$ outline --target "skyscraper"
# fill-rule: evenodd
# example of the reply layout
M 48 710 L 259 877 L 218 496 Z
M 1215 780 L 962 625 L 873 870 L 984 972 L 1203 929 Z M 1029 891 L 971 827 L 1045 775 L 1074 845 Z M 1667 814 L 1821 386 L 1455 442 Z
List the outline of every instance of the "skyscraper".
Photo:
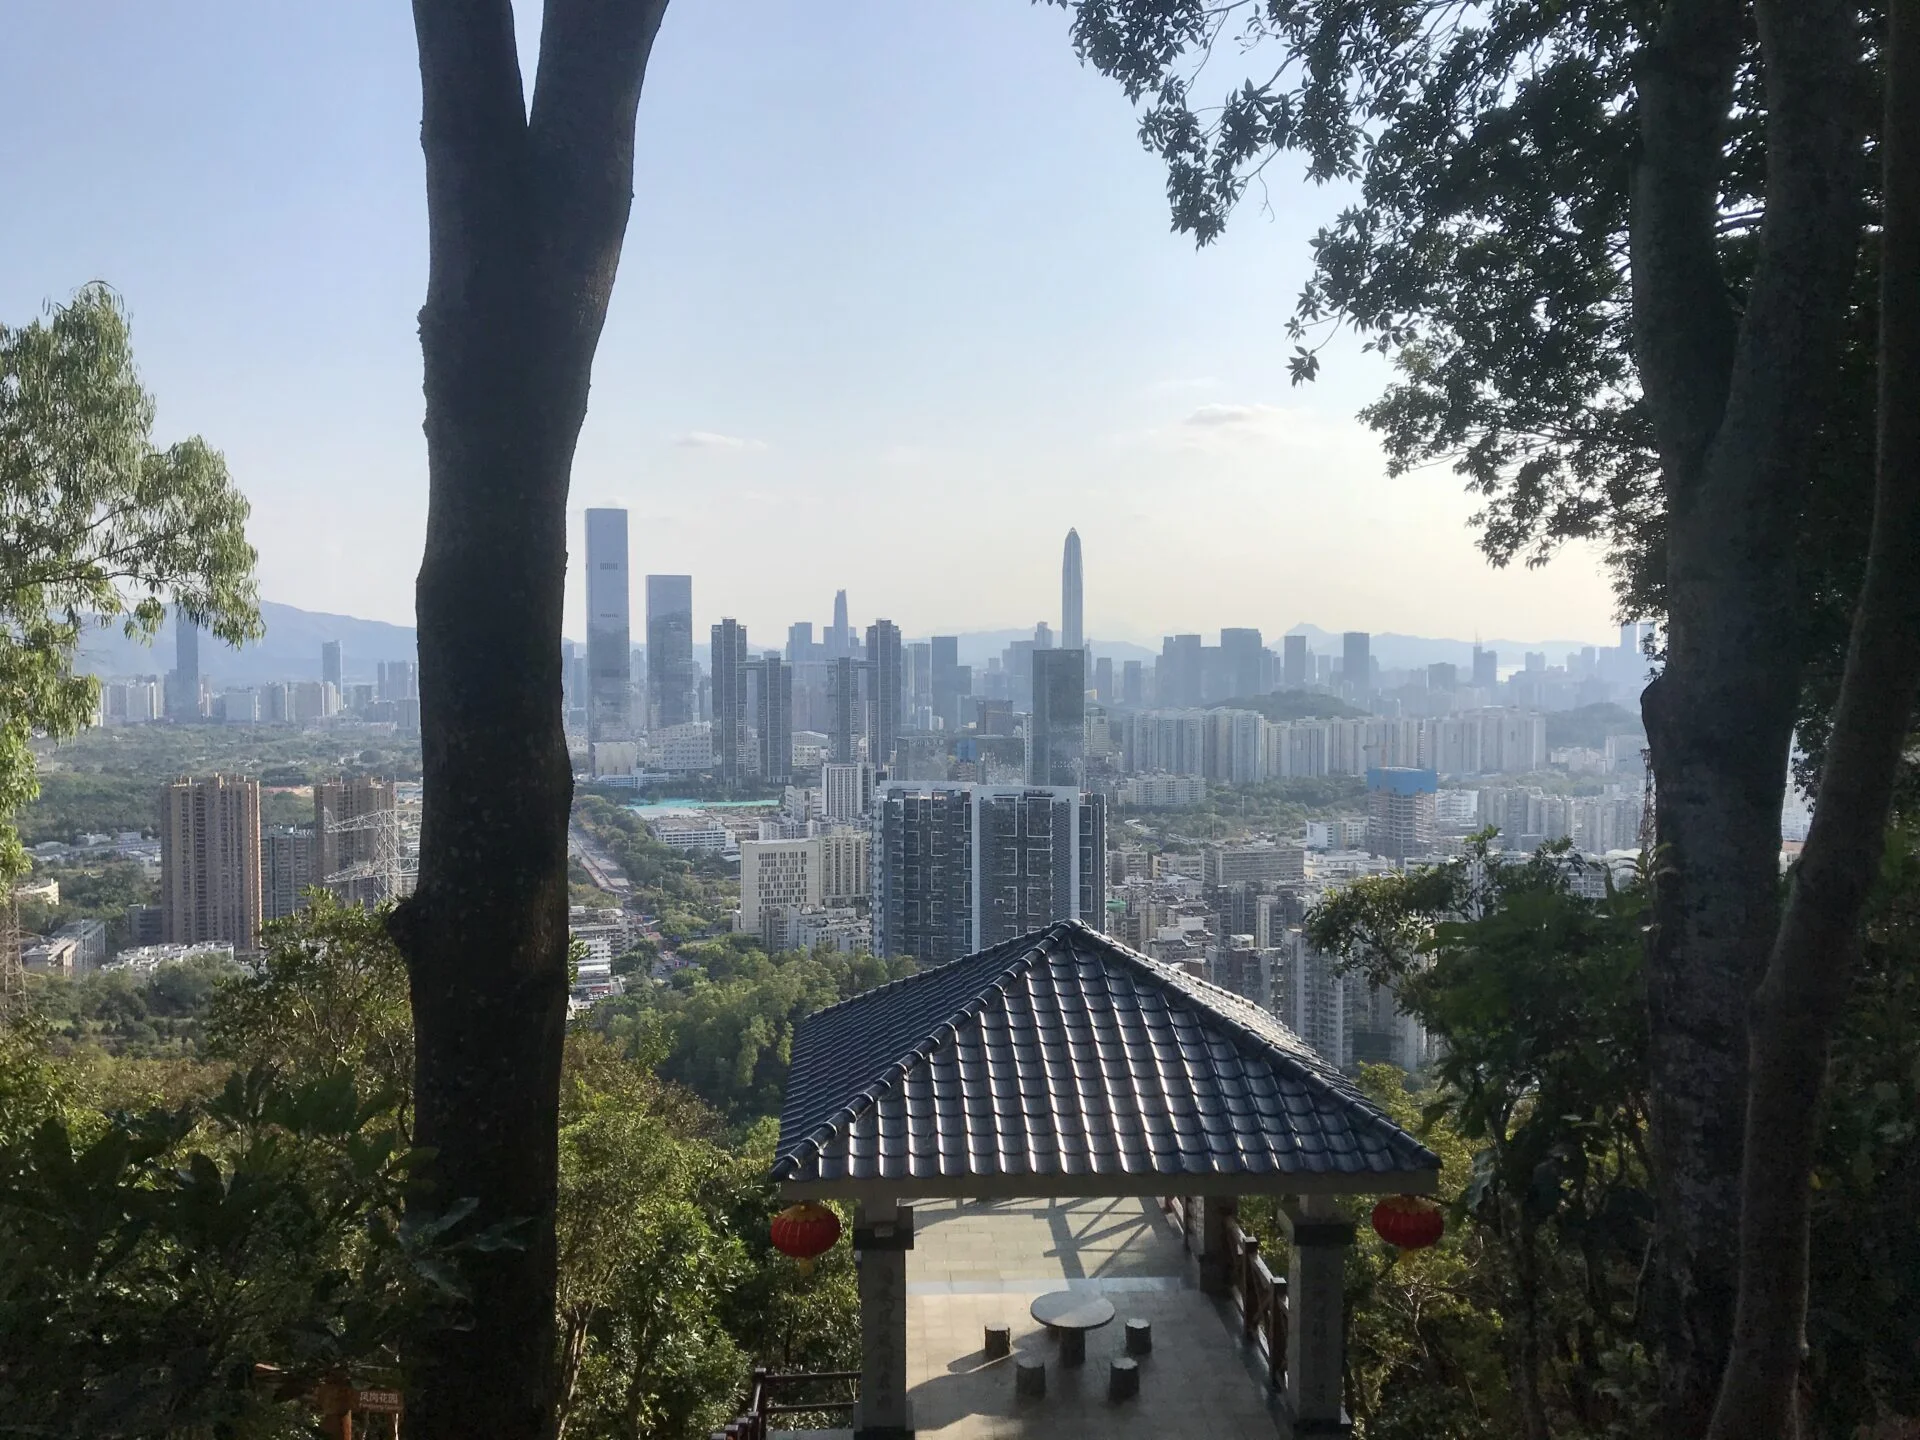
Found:
M 1196 633 L 1163 637 L 1163 652 L 1156 671 L 1156 703 L 1165 706 L 1196 706 L 1202 703 L 1202 680 L 1203 652 L 1202 637 Z
M 1427 854 L 1432 849 L 1436 820 L 1437 777 L 1432 769 L 1405 767 L 1374 767 L 1367 771 L 1368 803 L 1368 846 L 1372 854 L 1402 861 Z
M 1307 646 L 1307 636 L 1290 634 L 1283 637 L 1283 660 L 1282 664 L 1283 686 L 1288 689 L 1306 689 L 1312 682 L 1313 677 Z
M 959 730 L 959 708 L 957 636 L 934 636 L 931 641 L 931 684 L 933 710 L 943 729 L 951 733 Z
M 626 509 L 588 509 L 585 513 L 588 700 L 588 734 L 591 741 L 620 740 L 633 732 L 628 521 Z
M 276 827 L 263 836 L 262 847 L 263 873 L 262 877 L 263 919 L 272 920 L 283 918 L 305 908 L 304 890 L 314 883 L 314 856 L 316 836 L 313 831 L 289 826 Z
M 925 965 L 943 963 L 1063 919 L 1081 918 L 1103 924 L 1106 888 L 1104 799 L 1070 788 L 891 782 L 875 792 L 871 857 L 875 954 L 913 957 Z
M 1364 700 L 1371 694 L 1372 682 L 1370 647 L 1370 634 L 1366 632 L 1345 632 L 1343 636 L 1342 683 L 1351 699 Z
M 1144 662 L 1136 660 L 1123 661 L 1120 703 L 1131 706 L 1138 706 L 1144 704 L 1145 694 Z
M 176 667 L 167 677 L 165 688 L 165 712 L 168 719 L 179 720 L 197 719 L 200 715 L 200 694 L 199 627 L 176 605 L 174 618 L 176 639 Z
M 744 748 L 747 722 L 746 667 L 749 660 L 746 629 L 731 618 L 725 618 L 711 628 L 712 699 L 714 763 L 716 775 L 725 782 L 737 783 L 747 770 Z
M 697 701 L 697 677 L 692 656 L 691 576 L 684 575 L 650 575 L 646 577 L 648 686 L 654 728 L 666 728 L 694 721 Z
M 832 659 L 851 654 L 854 649 L 854 642 L 848 619 L 847 591 L 843 589 L 836 591 L 833 608 L 833 621 L 827 630 L 825 642 L 826 658 Z
M 1085 685 L 1085 651 L 1080 649 L 1036 650 L 1033 654 L 1033 710 L 1029 720 L 1028 747 L 1028 781 L 1030 785 L 1080 787 L 1084 781 Z
M 1476 643 L 1473 650 L 1472 667 L 1472 683 L 1475 688 L 1490 689 L 1498 686 L 1498 656 L 1496 651 L 1484 649 Z
M 164 929 L 167 943 L 227 941 L 240 950 L 254 949 L 262 917 L 260 794 L 257 780 L 218 775 L 205 779 L 179 779 L 164 787 L 160 793 L 161 889 Z
M 759 768 L 762 777 L 767 783 L 784 785 L 790 779 L 792 770 L 792 747 L 793 670 L 776 652 L 768 651 L 755 666 L 758 682 L 756 701 L 756 725 L 759 749 Z
M 867 731 L 870 763 L 883 767 L 891 762 L 896 748 L 904 698 L 901 632 L 891 620 L 881 619 L 868 627 L 866 640 L 869 675 Z
M 842 655 L 831 662 L 829 674 L 829 708 L 831 715 L 831 758 L 835 764 L 851 764 L 855 761 L 854 744 L 858 706 L 858 663 L 848 656 Z
M 1096 699 L 1103 704 L 1110 704 L 1115 701 L 1113 659 L 1103 655 L 1094 662 L 1094 681 L 1093 688 Z
M 344 668 L 341 641 L 323 641 L 321 648 L 321 678 L 323 683 L 330 683 L 335 687 L 336 693 L 344 694 Z
M 1082 549 L 1077 530 L 1070 528 L 1065 540 L 1062 567 L 1062 606 L 1061 649 L 1078 650 L 1084 648 Z
M 1264 651 L 1262 632 L 1257 628 L 1223 628 L 1220 633 L 1222 660 L 1229 677 L 1230 698 L 1252 698 L 1264 693 L 1262 674 Z

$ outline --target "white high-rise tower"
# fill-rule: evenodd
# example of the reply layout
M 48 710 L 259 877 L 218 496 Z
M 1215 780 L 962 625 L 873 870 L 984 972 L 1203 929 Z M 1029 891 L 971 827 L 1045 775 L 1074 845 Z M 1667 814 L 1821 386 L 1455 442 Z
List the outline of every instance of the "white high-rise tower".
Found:
M 1078 650 L 1084 648 L 1083 607 L 1083 586 L 1081 544 L 1076 529 L 1070 529 L 1065 541 L 1062 572 L 1062 621 L 1060 647 L 1065 650 Z

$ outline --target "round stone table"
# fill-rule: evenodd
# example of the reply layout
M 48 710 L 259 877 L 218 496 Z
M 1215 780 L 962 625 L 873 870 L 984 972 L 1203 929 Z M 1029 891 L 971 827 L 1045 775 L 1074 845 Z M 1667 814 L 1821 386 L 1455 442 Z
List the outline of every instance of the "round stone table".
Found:
M 1085 1363 L 1087 1333 L 1111 1323 L 1116 1312 L 1110 1301 L 1097 1294 L 1069 1290 L 1043 1294 L 1032 1303 L 1030 1314 L 1036 1322 L 1046 1327 L 1059 1339 L 1061 1365 L 1077 1366 Z

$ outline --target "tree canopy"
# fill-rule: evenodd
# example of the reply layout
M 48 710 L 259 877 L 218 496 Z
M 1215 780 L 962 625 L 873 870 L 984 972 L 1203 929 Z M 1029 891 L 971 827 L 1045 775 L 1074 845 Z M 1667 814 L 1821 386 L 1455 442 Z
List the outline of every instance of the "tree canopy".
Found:
M 114 292 L 95 284 L 22 328 L 0 328 L 0 581 L 0 872 L 17 874 L 22 860 L 10 817 L 38 793 L 30 740 L 34 734 L 69 735 L 89 721 L 99 700 L 97 680 L 73 672 L 74 651 L 87 626 L 118 622 L 129 635 L 151 639 L 171 604 L 230 644 L 260 635 L 253 552 L 244 535 L 249 506 L 233 483 L 222 455 L 196 436 L 160 450 L 151 439 L 156 407 L 135 372 L 126 310 Z

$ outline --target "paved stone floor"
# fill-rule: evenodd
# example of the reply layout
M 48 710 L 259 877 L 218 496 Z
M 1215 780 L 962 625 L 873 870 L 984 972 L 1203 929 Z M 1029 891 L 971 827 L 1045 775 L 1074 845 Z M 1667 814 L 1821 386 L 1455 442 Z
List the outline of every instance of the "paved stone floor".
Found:
M 927 1440 L 1000 1440 L 1004 1437 L 1147 1437 L 1271 1440 L 1278 1433 L 1263 1389 L 1221 1311 L 1195 1288 L 1178 1235 L 1153 1200 L 1097 1200 L 916 1203 L 915 1248 L 909 1258 L 909 1381 L 917 1434 Z M 1057 1346 L 1029 1317 L 1033 1297 L 1060 1288 L 1095 1290 L 1113 1301 L 1115 1322 L 1089 1334 L 1085 1367 L 1061 1367 Z M 1153 1323 L 1154 1351 L 1142 1360 L 1138 1398 L 1116 1403 L 1106 1399 L 1108 1361 L 1124 1352 L 1124 1321 L 1145 1317 Z M 1012 1327 L 1015 1354 L 1036 1354 L 1047 1362 L 1047 1393 L 1042 1399 L 1015 1398 L 1012 1358 L 987 1361 L 983 1349 L 983 1327 L 996 1322 Z

